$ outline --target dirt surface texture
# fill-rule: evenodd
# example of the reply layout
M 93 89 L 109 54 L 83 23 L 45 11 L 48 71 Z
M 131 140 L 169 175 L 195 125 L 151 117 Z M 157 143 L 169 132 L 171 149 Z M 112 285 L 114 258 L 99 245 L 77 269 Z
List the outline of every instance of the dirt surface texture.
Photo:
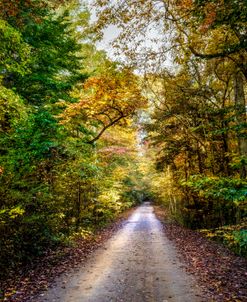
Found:
M 165 236 L 162 230 L 162 225 L 153 212 L 153 208 L 149 203 L 145 203 L 134 211 L 132 215 L 128 218 L 124 226 L 109 240 L 101 247 L 91 255 L 87 262 L 83 264 L 80 268 L 66 275 L 62 275 L 56 279 L 54 285 L 38 297 L 35 297 L 35 302 L 51 302 L 55 301 L 64 302 L 104 302 L 117 301 L 130 302 L 149 302 L 153 301 L 158 302 L 195 302 L 204 301 L 200 290 L 192 276 L 186 273 L 178 259 L 176 251 L 169 240 Z

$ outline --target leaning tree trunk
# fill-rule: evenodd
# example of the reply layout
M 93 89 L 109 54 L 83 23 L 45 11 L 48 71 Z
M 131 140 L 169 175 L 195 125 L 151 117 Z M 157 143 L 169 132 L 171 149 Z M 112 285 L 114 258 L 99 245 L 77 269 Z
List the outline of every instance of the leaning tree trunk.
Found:
M 240 130 L 239 130 L 237 135 L 238 139 L 239 153 L 241 157 L 247 157 L 247 140 L 245 136 L 243 135 L 243 131 L 241 131 L 246 123 L 246 107 L 244 91 L 244 81 L 242 72 L 239 71 L 235 74 L 234 81 L 235 100 L 236 112 L 237 113 L 236 118 L 237 122 L 240 127 Z M 241 168 L 240 172 L 241 178 L 245 178 L 247 174 L 247 166 L 245 165 L 244 164 Z

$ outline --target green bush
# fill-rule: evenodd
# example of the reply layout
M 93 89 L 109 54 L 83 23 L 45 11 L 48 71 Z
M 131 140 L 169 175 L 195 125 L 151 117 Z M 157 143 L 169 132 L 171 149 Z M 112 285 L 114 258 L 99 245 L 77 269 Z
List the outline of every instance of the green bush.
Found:
M 222 243 L 235 253 L 242 256 L 247 257 L 247 220 L 243 220 L 243 222 L 237 225 L 231 225 L 213 229 L 203 229 L 199 231 L 208 238 Z

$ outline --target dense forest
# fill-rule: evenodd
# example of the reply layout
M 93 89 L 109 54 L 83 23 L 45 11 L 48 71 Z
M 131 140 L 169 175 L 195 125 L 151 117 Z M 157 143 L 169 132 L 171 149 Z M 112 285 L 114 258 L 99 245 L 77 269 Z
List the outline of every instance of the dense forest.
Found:
M 1 205 L 0 216 L 1 248 L 0 273 L 4 278 L 6 271 L 20 263 L 30 261 L 33 257 L 41 254 L 44 250 L 67 240 L 77 234 L 90 232 L 113 218 L 116 214 L 141 200 L 142 194 L 139 188 L 137 162 L 137 149 L 135 141 L 137 125 L 133 117 L 139 108 L 145 107 L 146 102 L 138 85 L 138 79 L 130 69 L 108 60 L 104 52 L 97 51 L 93 43 L 94 36 L 89 27 L 89 12 L 78 3 L 66 2 L 61 6 L 59 1 L 1 1 L 1 38 L 0 135 L 0 176 L 1 180 L 0 195 Z
M 207 236 L 225 242 L 238 253 L 246 254 L 247 233 L 246 228 L 246 207 L 247 186 L 246 177 L 247 167 L 246 96 L 247 32 L 247 2 L 241 0 L 233 1 L 223 0 L 216 1 L 192 0 L 170 1 L 124 1 L 120 3 L 99 0 L 97 31 L 112 23 L 120 29 L 120 34 L 114 42 L 117 53 L 125 56 L 123 61 L 138 69 L 143 76 L 142 88 L 149 104 L 148 114 L 142 120 L 142 128 L 145 133 L 144 144 L 147 160 L 145 164 L 147 173 L 143 175 L 152 181 L 147 182 L 149 191 L 153 194 L 153 198 L 168 207 L 171 215 L 179 222 L 189 227 L 202 230 Z
M 45 250 L 67 242 L 77 234 L 83 235 L 105 225 L 124 210 L 149 198 L 167 207 L 172 218 L 190 228 L 199 229 L 207 236 L 223 241 L 238 254 L 246 255 L 247 239 L 246 221 L 247 171 L 246 95 L 247 91 L 247 4 L 245 0 L 206 0 L 154 1 L 150 0 L 122 1 L 96 0 L 94 5 L 97 10 L 97 20 L 93 25 L 90 21 L 90 10 L 79 1 L 33 0 L 0 0 L 0 7 L 0 201 L 0 278 L 20 264 L 30 261 Z M 97 50 L 96 43 L 109 25 L 117 26 L 119 35 L 114 42 L 117 60 L 109 59 L 105 51 Z M 145 43 L 149 34 L 149 42 Z

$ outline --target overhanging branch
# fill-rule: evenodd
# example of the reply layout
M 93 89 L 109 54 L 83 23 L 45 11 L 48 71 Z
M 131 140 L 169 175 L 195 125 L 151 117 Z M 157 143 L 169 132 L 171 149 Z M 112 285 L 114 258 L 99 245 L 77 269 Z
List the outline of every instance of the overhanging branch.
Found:
M 103 134 L 106 130 L 117 123 L 122 119 L 128 116 L 126 113 L 124 116 L 123 112 L 121 115 L 114 119 L 109 123 L 103 127 L 97 135 L 92 139 L 86 142 L 89 144 L 92 144 L 98 140 Z

